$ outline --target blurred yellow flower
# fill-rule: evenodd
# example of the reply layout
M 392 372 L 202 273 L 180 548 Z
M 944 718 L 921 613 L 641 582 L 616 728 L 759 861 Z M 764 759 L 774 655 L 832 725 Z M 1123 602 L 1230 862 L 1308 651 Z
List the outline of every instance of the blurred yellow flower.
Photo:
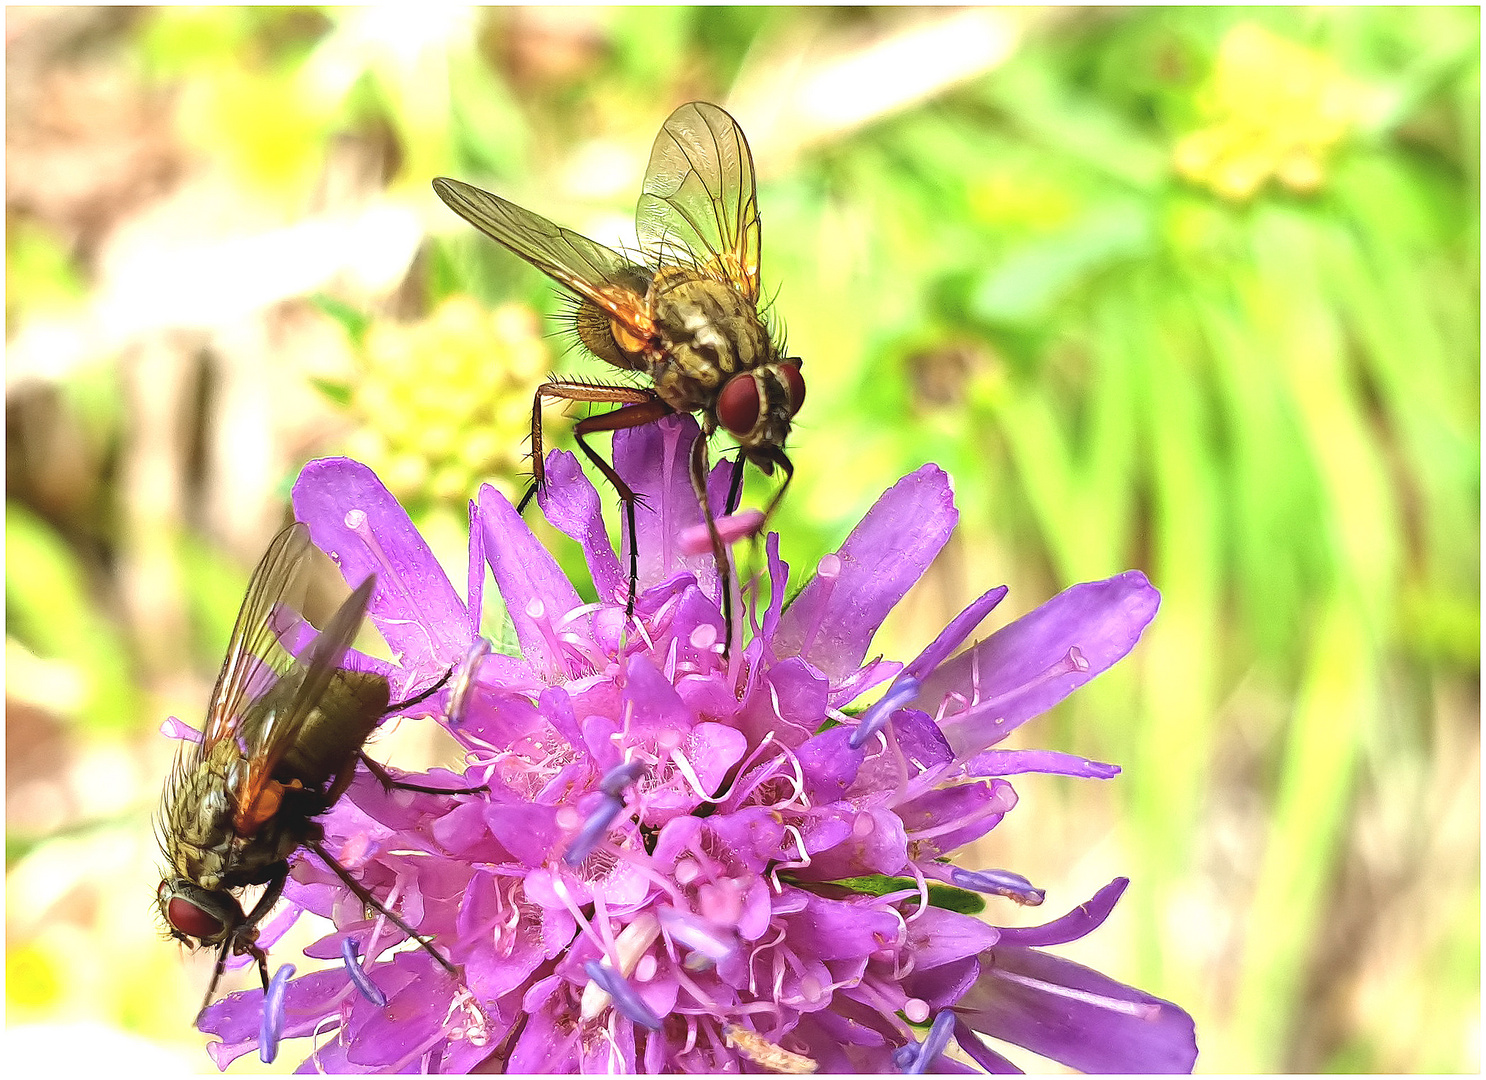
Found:
M 1232 200 L 1248 199 L 1271 178 L 1298 194 L 1314 192 L 1325 181 L 1324 163 L 1361 114 L 1364 88 L 1345 76 L 1331 59 L 1250 23 L 1233 28 L 1222 43 L 1214 71 L 1199 94 L 1198 105 L 1209 123 L 1178 142 L 1173 161 L 1179 174 Z
M 374 469 L 400 499 L 416 503 L 461 501 L 486 480 L 508 489 L 510 479 L 523 470 L 533 394 L 547 367 L 548 356 L 534 312 L 512 303 L 487 311 L 469 296 L 450 297 L 425 319 L 411 324 L 380 322 L 368 329 L 358 381 L 350 388 L 349 407 L 359 426 L 347 439 L 346 452 Z

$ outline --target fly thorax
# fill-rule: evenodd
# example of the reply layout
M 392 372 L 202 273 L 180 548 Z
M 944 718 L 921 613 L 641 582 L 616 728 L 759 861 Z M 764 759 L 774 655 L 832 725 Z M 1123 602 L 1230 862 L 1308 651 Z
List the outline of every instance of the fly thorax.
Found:
M 683 267 L 656 276 L 650 299 L 656 325 L 668 348 L 652 369 L 657 391 L 678 412 L 711 407 L 721 386 L 734 374 L 771 361 L 772 350 L 767 333 L 754 306 L 730 285 Z
M 235 843 L 232 822 L 234 809 L 224 777 L 214 759 L 208 758 L 197 765 L 195 769 L 181 777 L 180 786 L 167 812 L 166 820 L 170 860 L 182 875 L 213 887 Z

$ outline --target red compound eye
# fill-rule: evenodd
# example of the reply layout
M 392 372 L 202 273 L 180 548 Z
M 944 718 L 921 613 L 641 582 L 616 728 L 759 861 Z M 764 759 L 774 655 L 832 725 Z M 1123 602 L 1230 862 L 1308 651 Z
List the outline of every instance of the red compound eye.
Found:
M 725 428 L 735 436 L 742 437 L 752 431 L 759 418 L 761 401 L 756 381 L 750 373 L 742 373 L 731 378 L 720 393 L 717 406 L 718 417 Z
M 781 363 L 778 368 L 789 390 L 791 403 L 790 412 L 792 417 L 798 412 L 805 398 L 805 385 L 798 363 Z
M 169 901 L 166 908 L 167 920 L 174 929 L 186 935 L 200 939 L 208 939 L 221 933 L 223 925 L 220 920 L 189 900 L 179 896 L 174 896 Z

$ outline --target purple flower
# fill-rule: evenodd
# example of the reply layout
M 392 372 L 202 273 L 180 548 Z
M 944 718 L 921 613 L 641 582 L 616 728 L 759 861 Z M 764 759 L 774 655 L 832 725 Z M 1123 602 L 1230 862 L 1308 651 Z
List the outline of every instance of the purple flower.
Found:
M 909 664 L 867 655 L 877 627 L 944 546 L 957 520 L 947 475 L 928 465 L 895 484 L 786 606 L 789 577 L 773 534 L 765 542 L 767 574 L 742 589 L 748 629 L 728 656 L 712 559 L 678 539 L 703 520 L 686 474 L 694 421 L 684 416 L 615 435 L 615 467 L 644 499 L 637 521 L 640 582 L 633 623 L 625 625 L 628 556 L 611 548 L 596 492 L 568 453 L 550 454 L 542 511 L 582 549 L 600 601 L 587 604 L 508 502 L 487 486 L 472 505 L 466 606 L 398 505 L 367 468 L 342 458 L 312 462 L 294 487 L 295 512 L 352 583 L 378 574 L 368 613 L 394 653 L 394 694 L 425 686 L 456 669 L 444 690 L 425 704 L 468 752 L 464 778 L 438 772 L 448 784 L 488 783 L 488 793 L 455 797 L 383 790 L 362 774 L 324 820 L 327 848 L 462 970 L 457 981 L 375 918 L 315 859 L 296 860 L 285 898 L 336 923 L 307 953 L 345 963 L 292 980 L 284 990 L 282 1037 L 315 1036 L 304 1070 L 466 1072 L 495 1060 L 511 1072 L 729 1071 L 782 1068 L 861 1072 L 961 1068 L 950 1046 L 989 1071 L 1017 1071 L 983 1036 L 1012 1043 L 1083 1070 L 1189 1071 L 1197 1055 L 1192 1020 L 1183 1010 L 1041 950 L 1085 935 L 1105 919 L 1126 882 L 1121 878 L 1071 913 L 1035 929 L 1002 929 L 974 914 L 1041 902 L 1043 892 L 1012 871 L 952 865 L 956 850 L 990 831 L 1017 802 L 1007 777 L 1028 770 L 1108 778 L 1115 767 L 1050 752 L 993 749 L 1008 733 L 1121 659 L 1154 615 L 1159 595 L 1138 572 L 1075 587 L 949 660 L 1006 590 L 987 592 Z M 258 1045 L 263 994 L 248 990 L 213 1004 L 200 1018 L 220 1067 Z M 488 568 L 521 653 L 491 652 L 479 639 Z M 728 478 L 720 466 L 711 493 L 720 507 Z

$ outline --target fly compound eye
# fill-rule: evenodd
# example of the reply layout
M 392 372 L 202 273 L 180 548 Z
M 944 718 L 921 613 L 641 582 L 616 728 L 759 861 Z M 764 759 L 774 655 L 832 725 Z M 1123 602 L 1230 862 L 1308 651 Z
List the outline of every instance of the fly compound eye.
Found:
M 170 895 L 165 905 L 166 918 L 172 928 L 181 933 L 205 941 L 217 936 L 225 929 L 221 919 L 207 911 L 192 901 L 180 895 Z M 163 900 L 169 887 L 163 882 L 158 892 Z
M 791 417 L 797 414 L 805 398 L 805 384 L 798 362 L 786 362 L 779 365 L 779 371 L 790 393 L 790 413 Z
M 761 399 L 756 380 L 750 373 L 742 373 L 731 378 L 724 386 L 718 398 L 717 411 L 720 421 L 729 432 L 740 438 L 750 433 L 758 421 L 761 408 Z

